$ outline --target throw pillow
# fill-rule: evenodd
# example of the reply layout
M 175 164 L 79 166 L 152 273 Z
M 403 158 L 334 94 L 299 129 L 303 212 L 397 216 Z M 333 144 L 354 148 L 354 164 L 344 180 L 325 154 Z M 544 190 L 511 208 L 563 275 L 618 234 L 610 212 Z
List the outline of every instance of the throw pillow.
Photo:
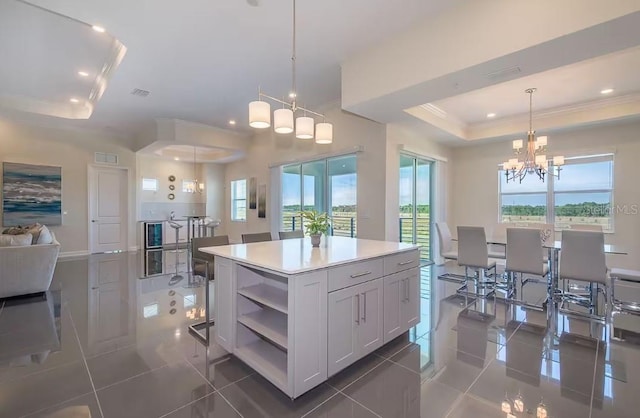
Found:
M 26 231 L 20 226 L 15 226 L 17 227 L 12 227 L 8 228 L 3 231 L 3 234 L 12 235 L 20 235 L 25 233 Z
M 33 238 L 31 234 L 23 234 L 21 235 L 0 235 L 0 247 L 26 246 L 31 246 Z
M 37 244 L 42 230 L 43 226 L 38 223 L 35 223 L 35 224 L 25 227 L 26 229 L 25 233 L 29 233 L 33 235 L 33 240 L 32 244 Z
M 51 244 L 53 241 L 53 237 L 50 231 L 46 226 L 42 225 L 40 227 L 39 237 L 38 235 L 37 241 L 34 236 L 34 244 Z

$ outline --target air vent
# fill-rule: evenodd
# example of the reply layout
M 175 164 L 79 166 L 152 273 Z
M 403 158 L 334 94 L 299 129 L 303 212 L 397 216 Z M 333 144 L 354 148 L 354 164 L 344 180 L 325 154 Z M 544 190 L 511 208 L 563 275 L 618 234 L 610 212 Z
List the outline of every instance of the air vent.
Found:
M 488 79 L 493 80 L 502 79 L 510 77 L 518 74 L 522 72 L 521 71 L 520 67 L 516 66 L 514 66 L 489 73 L 486 75 Z
M 259 5 L 259 0 L 247 0 L 248 5 L 249 5 L 253 7 L 258 7 Z
M 118 165 L 118 155 L 116 154 L 106 153 L 100 152 L 96 152 L 95 155 L 95 162 L 101 164 Z
M 437 106 L 430 103 L 425 103 L 427 104 L 420 105 L 420 107 L 439 117 L 444 119 L 447 118 L 447 112 Z
M 132 95 L 140 97 L 147 97 L 150 93 L 149 91 L 136 88 L 131 91 L 131 93 Z

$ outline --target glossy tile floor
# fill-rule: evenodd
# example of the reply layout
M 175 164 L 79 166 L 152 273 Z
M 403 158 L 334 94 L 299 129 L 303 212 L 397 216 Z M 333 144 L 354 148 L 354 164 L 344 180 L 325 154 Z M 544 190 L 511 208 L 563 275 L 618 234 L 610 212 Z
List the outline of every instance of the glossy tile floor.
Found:
M 640 317 L 621 315 L 615 316 L 616 335 L 623 335 L 628 342 L 610 341 L 602 325 L 552 314 L 548 323 L 546 314 L 498 302 L 455 295 L 456 285 L 433 278 L 442 268 L 423 268 L 423 321 L 414 331 L 384 346 L 294 402 L 213 343 L 208 351 L 187 332 L 187 326 L 202 317 L 203 288 L 185 274 L 166 274 L 142 279 L 144 260 L 139 254 L 117 254 L 58 262 L 53 285 L 47 297 L 0 301 L 0 416 L 81 417 L 360 417 L 585 417 L 640 417 L 640 348 L 631 342 L 639 335 L 622 331 L 639 327 Z M 169 254 L 153 260 L 164 268 L 175 269 Z M 538 301 L 543 293 L 529 292 L 527 296 Z

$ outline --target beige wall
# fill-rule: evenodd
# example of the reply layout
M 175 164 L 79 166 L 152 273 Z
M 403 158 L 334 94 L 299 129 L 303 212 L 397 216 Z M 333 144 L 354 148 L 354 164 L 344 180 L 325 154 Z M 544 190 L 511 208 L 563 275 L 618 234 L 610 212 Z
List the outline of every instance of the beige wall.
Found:
M 227 222 L 224 222 L 225 217 L 225 164 L 212 164 L 203 164 L 203 171 L 205 180 L 206 192 L 206 214 L 214 219 L 219 219 L 223 221 L 219 227 L 215 230 L 216 235 L 222 235 L 226 234 Z
M 270 219 L 273 214 L 271 208 L 270 165 L 298 160 L 312 159 L 323 154 L 340 152 L 360 145 L 365 150 L 358 154 L 358 187 L 357 192 L 358 214 L 358 234 L 359 238 L 384 239 L 385 235 L 384 221 L 385 197 L 383 191 L 385 183 L 385 141 L 386 129 L 384 125 L 343 112 L 339 108 L 327 111 L 327 119 L 334 124 L 334 143 L 329 145 L 317 145 L 311 140 L 298 140 L 292 135 L 277 135 L 270 129 L 258 133 L 253 139 L 245 159 L 226 165 L 225 202 L 225 229 L 232 241 L 240 241 L 242 233 L 270 231 Z M 258 185 L 267 184 L 267 219 L 258 219 L 256 210 L 248 210 L 247 222 L 230 222 L 230 181 L 256 176 Z
M 102 134 L 27 125 L 0 118 L 0 161 L 58 166 L 62 166 L 62 197 L 63 225 L 51 227 L 62 246 L 61 251 L 65 253 L 85 253 L 88 249 L 88 166 L 94 162 L 94 152 L 118 153 L 120 166 L 129 168 L 130 185 L 136 177 L 136 162 L 135 153 L 118 144 L 118 139 Z M 135 187 L 129 186 L 129 230 L 129 246 L 136 246 L 135 211 Z
M 491 229 L 498 219 L 498 181 L 496 173 L 499 164 L 510 157 L 510 144 L 507 140 L 491 143 L 486 143 L 455 149 L 453 156 L 454 162 L 451 194 L 450 219 L 452 229 L 457 225 L 484 225 Z M 636 162 L 640 155 L 639 122 L 619 122 L 602 126 L 569 130 L 549 135 L 549 155 L 563 155 L 567 156 L 586 155 L 609 152 L 614 152 L 614 203 L 618 205 L 640 205 L 640 189 L 637 184 L 640 177 L 640 165 Z M 629 251 L 629 256 L 609 256 L 609 267 L 617 266 L 640 269 L 640 213 L 621 213 L 614 216 L 615 233 L 606 235 L 606 242 L 620 245 Z

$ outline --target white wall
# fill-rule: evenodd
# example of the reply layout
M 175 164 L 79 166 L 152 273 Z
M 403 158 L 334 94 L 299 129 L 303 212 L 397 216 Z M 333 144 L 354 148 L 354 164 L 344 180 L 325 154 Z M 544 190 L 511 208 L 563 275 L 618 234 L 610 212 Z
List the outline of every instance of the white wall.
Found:
M 206 192 L 206 214 L 214 219 L 219 219 L 223 221 L 219 227 L 215 231 L 216 235 L 222 235 L 226 234 L 227 224 L 224 220 L 226 219 L 225 192 L 225 165 L 212 163 L 210 164 L 203 164 L 203 171 L 205 180 Z
M 484 225 L 489 229 L 498 221 L 498 181 L 496 172 L 499 164 L 509 158 L 511 151 L 510 143 L 505 141 L 487 143 L 455 149 L 453 156 L 454 162 L 451 194 L 452 202 L 450 209 L 450 225 L 452 229 L 457 225 Z M 575 129 L 549 135 L 549 155 L 561 155 L 570 156 L 614 152 L 614 203 L 618 205 L 640 205 L 640 189 L 637 184 L 640 177 L 640 165 L 637 161 L 640 154 L 640 140 L 637 135 L 640 130 L 640 122 L 631 122 L 627 121 L 595 127 Z M 608 256 L 609 267 L 618 266 L 640 270 L 640 213 L 616 214 L 614 220 L 615 234 L 606 234 L 606 242 L 613 244 L 617 244 L 628 250 L 629 256 Z
M 384 221 L 385 197 L 383 190 L 385 183 L 385 143 L 386 129 L 384 125 L 352 115 L 335 108 L 326 112 L 327 118 L 334 126 L 334 142 L 329 145 L 317 145 L 311 140 L 298 140 L 292 135 L 276 135 L 271 128 L 263 132 L 259 132 L 253 139 L 246 158 L 227 165 L 226 169 L 225 200 L 225 216 L 226 232 L 232 241 L 240 242 L 242 233 L 249 233 L 269 231 L 272 212 L 269 166 L 275 163 L 311 159 L 315 156 L 350 149 L 356 146 L 362 146 L 365 150 L 358 154 L 358 181 L 357 198 L 358 234 L 359 238 L 384 239 L 385 235 Z M 257 218 L 257 210 L 248 210 L 247 222 L 230 222 L 230 181 L 256 176 L 258 185 L 267 184 L 267 219 Z
M 93 132 L 27 125 L 0 117 L 0 161 L 58 166 L 62 167 L 62 196 L 63 226 L 51 227 L 62 247 L 61 251 L 67 253 L 88 252 L 88 165 L 94 163 L 94 152 L 118 153 L 120 166 L 129 167 L 129 179 L 131 186 L 136 176 L 136 161 L 135 154 L 121 145 L 117 138 Z M 129 246 L 136 246 L 135 216 L 129 216 Z M 136 201 L 135 187 L 130 186 L 129 191 L 129 206 L 131 214 L 135 213 Z

